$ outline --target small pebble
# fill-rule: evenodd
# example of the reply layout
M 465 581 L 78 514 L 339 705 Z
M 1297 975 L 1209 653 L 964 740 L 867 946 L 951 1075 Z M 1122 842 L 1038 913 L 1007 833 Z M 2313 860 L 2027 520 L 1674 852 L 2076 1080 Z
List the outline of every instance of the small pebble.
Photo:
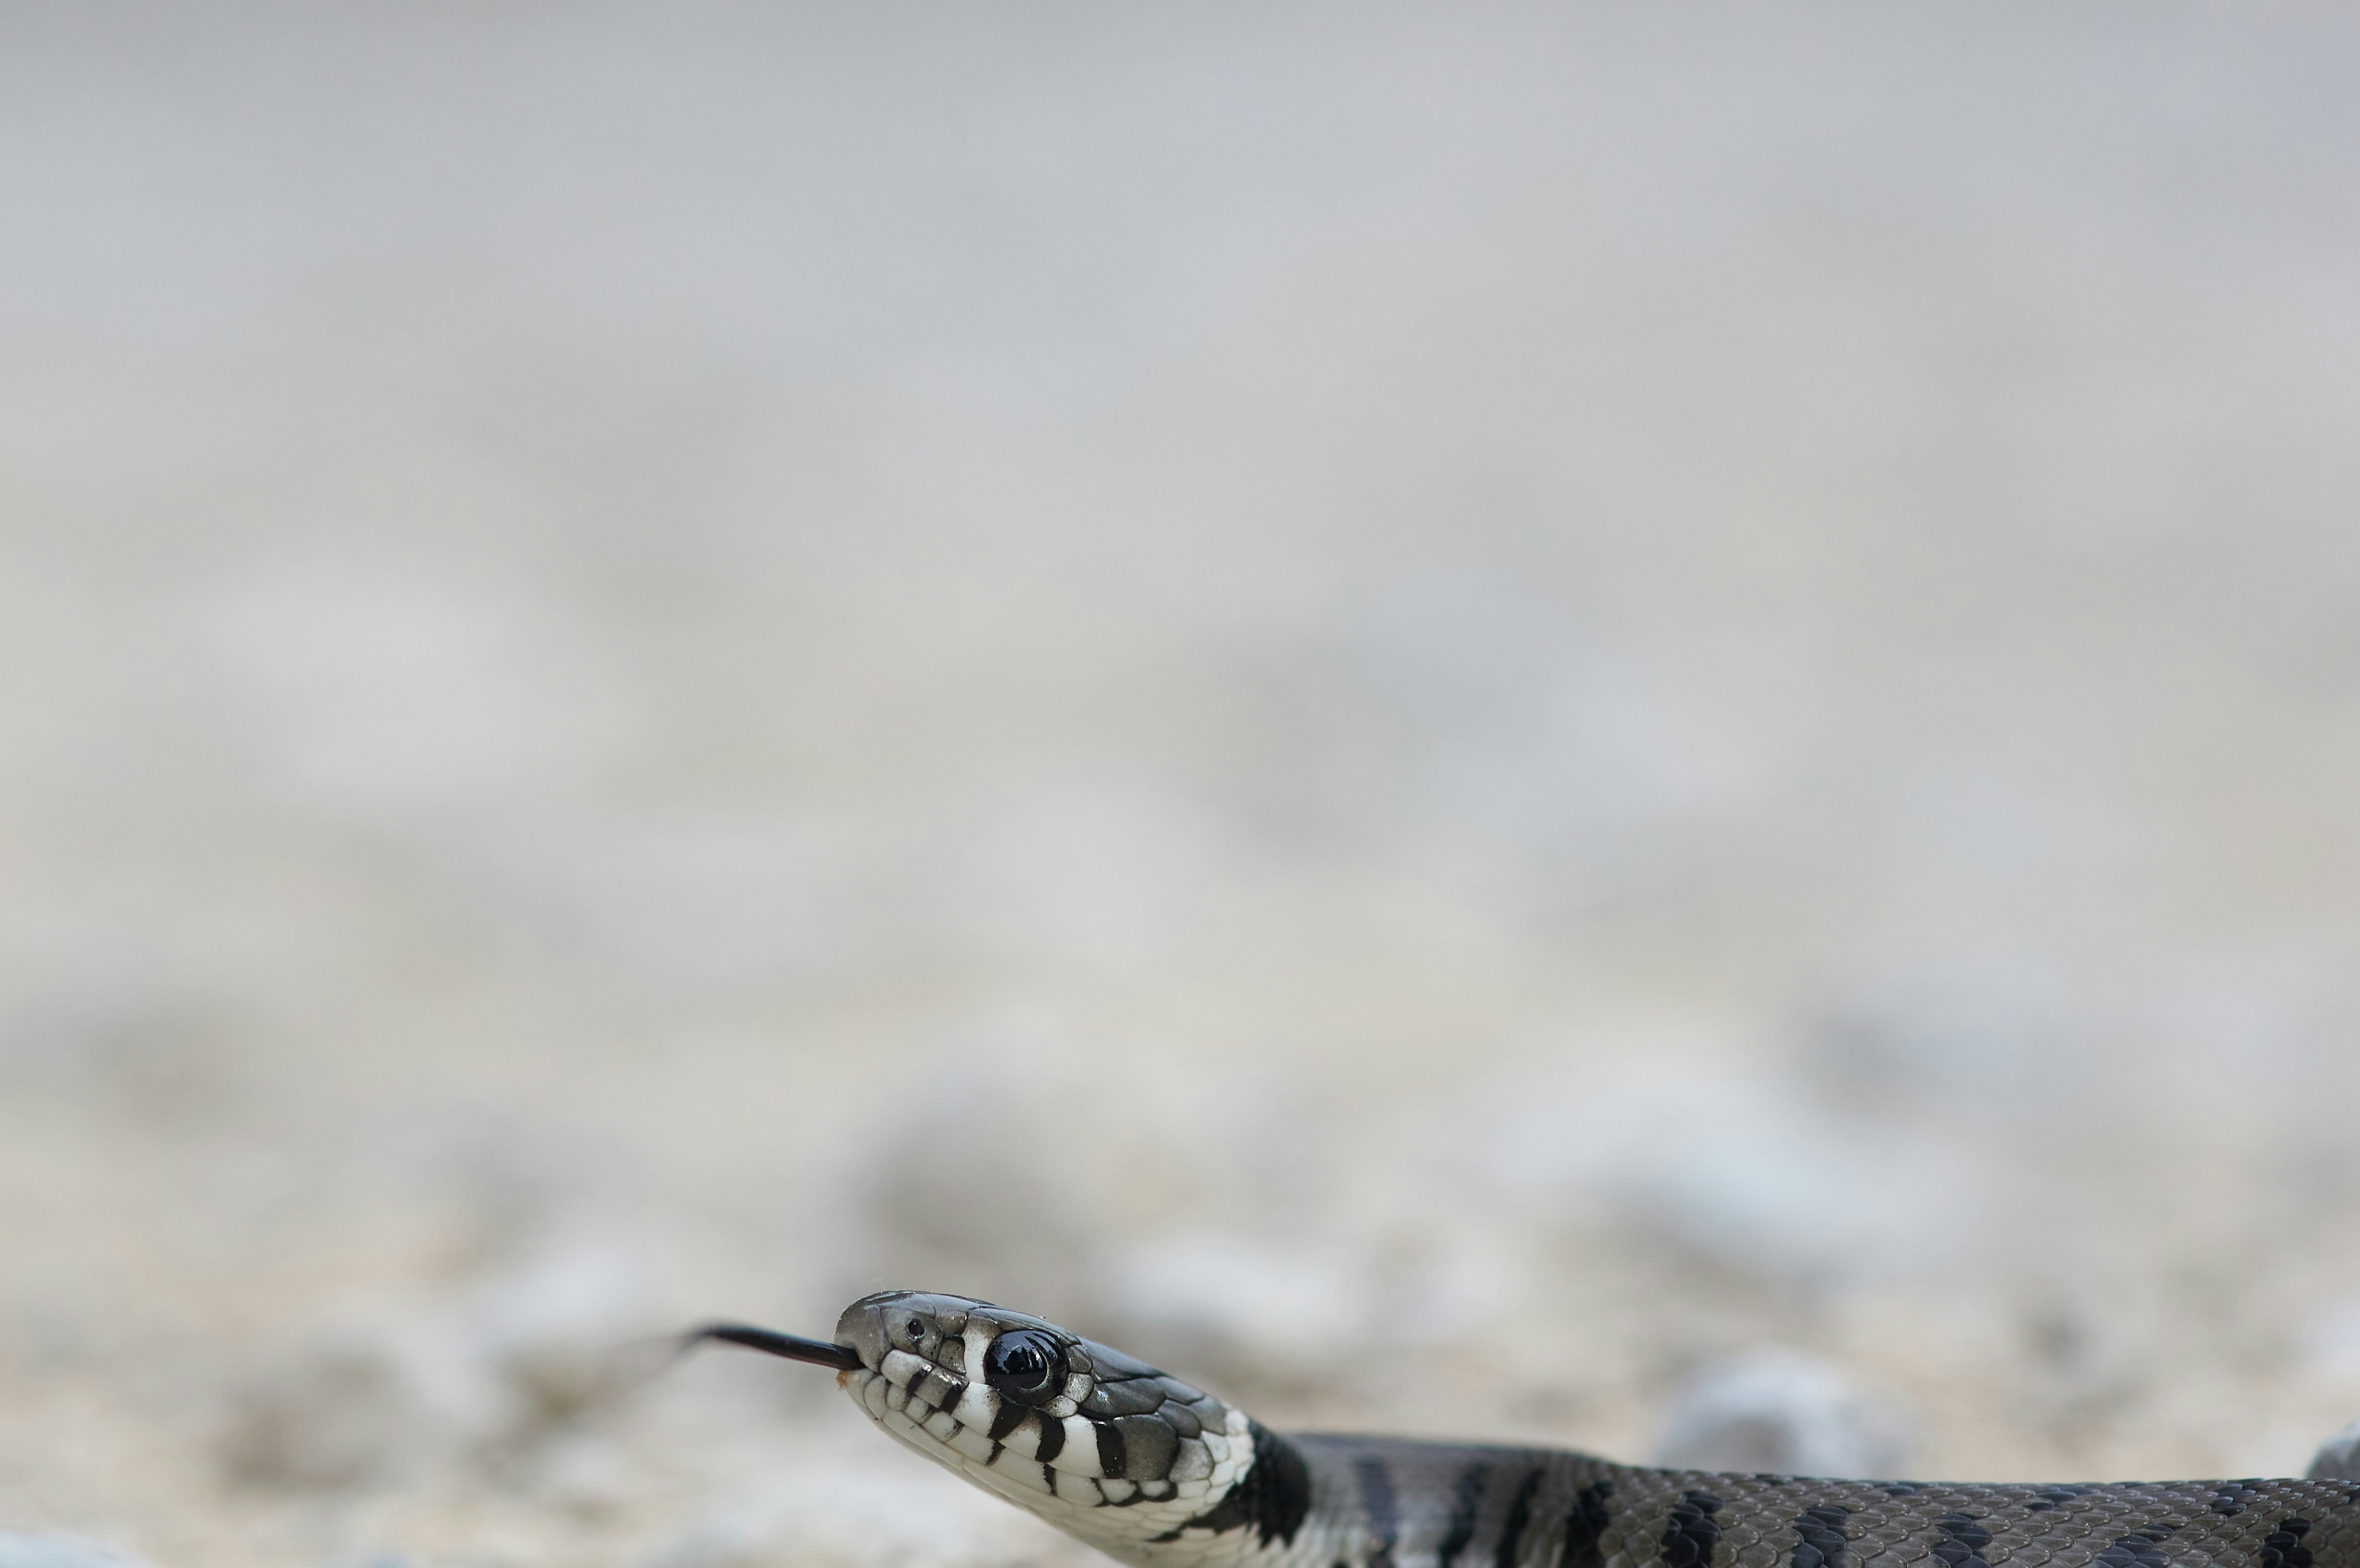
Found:
M 2360 1481 L 2360 1421 L 2355 1421 L 2326 1441 L 2317 1452 L 2306 1475 L 2308 1479 Z
M 1675 1392 L 1655 1464 L 1699 1469 L 1860 1478 L 1897 1477 L 1909 1468 L 1917 1444 L 1913 1422 L 1895 1401 L 1863 1389 L 1828 1362 L 1792 1351 L 1765 1348 L 1705 1369 Z

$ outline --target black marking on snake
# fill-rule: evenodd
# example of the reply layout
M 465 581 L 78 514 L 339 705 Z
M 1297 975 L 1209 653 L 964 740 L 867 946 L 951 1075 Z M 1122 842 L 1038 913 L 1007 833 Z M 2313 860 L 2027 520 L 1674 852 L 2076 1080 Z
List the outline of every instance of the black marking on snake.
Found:
M 1389 1472 L 1382 1459 L 1364 1458 L 1354 1461 L 1353 1471 L 1372 1530 L 1378 1541 L 1367 1562 L 1367 1568 L 1393 1568 L 1393 1552 L 1398 1537 L 1399 1521 L 1396 1500 Z
M 2242 1482 L 2223 1483 L 2207 1506 L 2214 1513 L 2224 1519 L 2237 1517 L 2256 1494 L 2256 1489 L 2252 1484 Z
M 1983 1528 L 1971 1517 L 1960 1512 L 1952 1512 L 1942 1517 L 1936 1524 L 1945 1532 L 1945 1539 L 1929 1547 L 1930 1554 L 1950 1568 L 1990 1568 L 1981 1552 L 1992 1541 L 1991 1533 Z M 2128 1564 L 2110 1564 L 2108 1568 L 2129 1568 Z
M 1504 1521 L 1495 1557 L 1495 1568 L 1516 1568 L 1516 1552 L 1531 1519 L 1531 1505 L 1543 1478 L 1542 1472 L 1536 1468 L 1528 1472 L 1511 1501 Z
M 1251 1525 L 1261 1544 L 1290 1544 L 1311 1509 L 1311 1483 L 1307 1466 L 1294 1445 L 1249 1419 L 1248 1431 L 1252 1445 L 1253 1461 L 1244 1475 L 1231 1486 L 1218 1506 L 1150 1540 L 1154 1543 L 1176 1541 L 1185 1530 L 1205 1530 L 1218 1533 Z
M 1010 1399 L 1001 1399 L 998 1400 L 996 1409 L 987 1434 L 995 1445 L 1000 1444 L 1020 1426 L 1030 1412 L 1023 1407 Z
M 1297 1449 L 1250 1419 L 1247 1424 L 1256 1456 L 1255 1465 L 1239 1485 L 1254 1492 L 1251 1513 L 1262 1541 L 1290 1544 L 1311 1509 L 1312 1493 L 1309 1471 Z
M 1613 1481 L 1602 1479 L 1582 1488 L 1577 1495 L 1568 1516 L 1558 1568 L 1602 1568 L 1601 1539 L 1612 1519 L 1608 1505 L 1615 1491 Z
M 1852 1510 L 1841 1505 L 1825 1504 L 1812 1506 L 1792 1521 L 1799 1538 L 1790 1555 L 1790 1568 L 1846 1568 L 1844 1527 Z
M 2094 1554 L 2092 1562 L 2106 1568 L 2166 1568 L 2167 1558 L 2157 1541 L 2143 1532 L 2119 1536 L 2108 1546 Z
M 1063 1422 L 1043 1413 L 1038 1413 L 1035 1418 L 1041 1433 L 1033 1457 L 1045 1467 L 1060 1454 L 1065 1442 L 1065 1431 Z
M 1666 1568 L 1710 1568 L 1722 1530 L 1712 1517 L 1722 1506 L 1721 1500 L 1706 1491 L 1692 1489 L 1682 1492 L 1681 1500 L 1671 1507 L 1662 1541 L 1662 1562 Z
M 1474 1538 L 1478 1509 L 1490 1465 L 1488 1461 L 1471 1465 L 1460 1475 L 1455 1486 L 1447 1531 L 1437 1547 L 1437 1568 L 1450 1568 Z
M 1047 1491 L 1053 1497 L 1057 1496 L 1056 1472 L 1049 1464 L 1042 1463 L 1040 1466 Z
M 2300 1542 L 2311 1527 L 2311 1521 L 2297 1517 L 2282 1519 L 2276 1530 L 2265 1538 L 2256 1554 L 2257 1568 L 2312 1568 L 2315 1554 Z
M 953 1384 L 937 1373 L 931 1371 L 912 1386 L 912 1402 L 913 1406 L 923 1405 L 928 1415 L 950 1409 L 956 1402 L 957 1393 L 965 1388 L 963 1384 Z
M 1123 1434 L 1113 1421 L 1092 1420 L 1090 1423 L 1096 1435 L 1098 1464 L 1101 1475 L 1108 1478 L 1119 1478 L 1123 1476 L 1126 1465 Z

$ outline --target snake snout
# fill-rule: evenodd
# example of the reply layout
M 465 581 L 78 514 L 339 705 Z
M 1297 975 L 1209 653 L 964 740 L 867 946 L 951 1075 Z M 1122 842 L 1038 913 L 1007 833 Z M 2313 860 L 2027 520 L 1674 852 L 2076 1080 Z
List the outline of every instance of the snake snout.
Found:
M 872 1371 L 882 1370 L 889 1353 L 904 1352 L 925 1361 L 943 1360 L 951 1369 L 962 1368 L 964 1358 L 957 1343 L 973 1312 L 986 1304 L 967 1298 L 917 1290 L 889 1290 L 861 1298 L 845 1310 L 836 1325 L 836 1341 L 858 1353 L 861 1365 Z
M 857 1353 L 863 1367 L 875 1371 L 880 1367 L 888 1349 L 891 1347 L 890 1331 L 886 1319 L 886 1304 L 905 1298 L 909 1292 L 891 1292 L 881 1295 L 866 1297 L 845 1309 L 836 1327 L 835 1340 Z

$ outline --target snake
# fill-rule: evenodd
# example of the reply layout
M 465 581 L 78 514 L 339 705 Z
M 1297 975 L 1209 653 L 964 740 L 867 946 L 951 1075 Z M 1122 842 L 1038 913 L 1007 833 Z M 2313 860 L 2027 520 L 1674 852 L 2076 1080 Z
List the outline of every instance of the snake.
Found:
M 1633 1466 L 1568 1450 L 1339 1434 L 1274 1432 L 1224 1399 L 1128 1355 L 1024 1312 L 956 1295 L 895 1290 L 864 1297 L 844 1311 L 831 1342 L 724 1322 L 691 1330 L 683 1342 L 721 1341 L 833 1368 L 855 1405 L 892 1440 L 1133 1568 L 2360 1568 L 2360 1476 L 2340 1478 L 2325 1450 L 2309 1478 L 2031 1485 L 1852 1480 Z

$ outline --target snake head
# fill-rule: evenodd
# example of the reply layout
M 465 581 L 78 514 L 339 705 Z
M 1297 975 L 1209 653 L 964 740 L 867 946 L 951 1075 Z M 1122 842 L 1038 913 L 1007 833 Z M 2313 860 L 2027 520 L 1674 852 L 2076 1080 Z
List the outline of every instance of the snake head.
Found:
M 945 1387 L 958 1382 L 977 1390 L 976 1406 L 995 1401 L 1015 1420 L 1030 1410 L 1061 1421 L 1088 1408 L 1100 1415 L 1140 1401 L 1113 1391 L 1112 1384 L 1164 1378 L 1162 1372 L 1024 1313 L 956 1296 L 894 1290 L 865 1298 L 846 1310 L 838 1323 L 836 1341 L 858 1356 L 863 1368 L 881 1375 L 890 1386 L 920 1394 L 930 1407 L 957 1409 L 966 1392 Z M 1190 1388 L 1187 1399 L 1205 1397 Z
M 860 1361 L 839 1375 L 839 1383 L 870 1419 L 894 1439 L 978 1485 L 1111 1551 L 1229 1529 L 1218 1506 L 1253 1467 L 1258 1447 L 1275 1441 L 1225 1402 L 1136 1359 L 1032 1315 L 959 1296 L 890 1290 L 857 1301 L 841 1315 L 835 1338 Z

